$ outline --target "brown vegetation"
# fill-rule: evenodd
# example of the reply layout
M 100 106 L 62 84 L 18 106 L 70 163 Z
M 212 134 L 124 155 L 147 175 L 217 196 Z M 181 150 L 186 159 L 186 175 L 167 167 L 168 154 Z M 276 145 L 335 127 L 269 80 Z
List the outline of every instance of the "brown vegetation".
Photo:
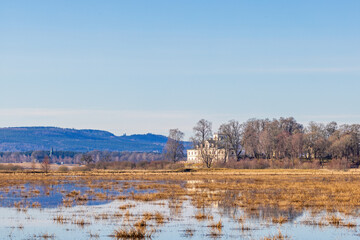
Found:
M 182 211 L 184 201 L 188 201 L 196 209 L 193 214 L 194 218 L 209 228 L 209 234 L 213 237 L 221 236 L 224 230 L 223 225 L 227 223 L 224 219 L 214 222 L 215 213 L 205 210 L 214 205 L 220 208 L 234 209 L 241 208 L 242 216 L 234 216 L 234 221 L 239 222 L 241 231 L 250 231 L 247 217 L 261 214 L 267 224 L 282 224 L 293 221 L 286 213 L 290 211 L 302 213 L 304 209 L 315 216 L 323 211 L 329 214 L 321 220 L 312 217 L 301 223 L 317 226 L 327 226 L 351 228 L 357 228 L 356 222 L 346 216 L 358 217 L 358 210 L 360 206 L 360 172 L 356 170 L 346 171 L 314 170 L 237 170 L 223 169 L 199 170 L 192 172 L 168 171 L 106 171 L 102 170 L 85 172 L 53 172 L 49 174 L 26 172 L 0 173 L 0 189 L 4 192 L 9 192 L 13 189 L 18 189 L 24 199 L 41 194 L 49 193 L 50 189 L 40 192 L 37 187 L 25 188 L 24 184 L 50 186 L 58 184 L 66 180 L 90 188 L 85 193 L 78 190 L 59 190 L 63 196 L 63 205 L 68 207 L 97 199 L 120 199 L 119 204 L 113 212 L 106 212 L 98 213 L 90 219 L 83 215 L 66 217 L 60 214 L 53 216 L 53 220 L 58 224 L 70 223 L 83 227 L 95 221 L 112 221 L 119 220 L 129 224 L 129 228 L 123 227 L 114 232 L 115 238 L 144 238 L 149 237 L 156 232 L 148 229 L 153 227 L 157 228 L 170 221 Z M 161 212 L 147 210 L 139 213 L 135 211 L 142 201 L 152 204 L 157 204 L 169 208 L 170 216 Z M 25 201 L 19 201 L 13 204 L 20 211 L 25 211 L 29 207 L 41 208 L 41 205 L 36 203 L 30 204 Z M 267 208 L 276 209 L 279 214 L 269 215 L 263 210 Z M 286 239 L 281 233 L 274 236 L 270 236 L 264 239 Z M 111 190 L 119 195 L 98 192 L 98 189 Z M 129 189 L 135 189 L 140 192 L 124 193 Z M 186 236 L 192 236 L 193 230 L 184 232 Z

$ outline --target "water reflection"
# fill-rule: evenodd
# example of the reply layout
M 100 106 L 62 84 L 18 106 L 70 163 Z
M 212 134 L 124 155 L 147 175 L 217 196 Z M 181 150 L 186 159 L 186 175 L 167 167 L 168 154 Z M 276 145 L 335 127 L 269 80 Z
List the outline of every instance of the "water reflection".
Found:
M 114 230 L 132 227 L 146 216 L 154 216 L 157 212 L 164 216 L 163 224 L 158 224 L 153 217 L 147 217 L 147 228 L 156 230 L 152 239 L 178 239 L 182 238 L 203 239 L 215 237 L 221 239 L 258 239 L 277 235 L 280 228 L 281 233 L 293 239 L 358 239 L 356 226 L 352 228 L 338 227 L 329 224 L 321 226 L 306 224 L 308 220 L 317 222 L 325 221 L 328 213 L 320 213 L 312 215 L 311 211 L 289 207 L 285 209 L 272 206 L 258 206 L 254 208 L 250 206 L 239 206 L 236 201 L 240 195 L 240 191 L 228 189 L 209 190 L 201 184 L 209 181 L 191 181 L 175 182 L 188 191 L 183 195 L 170 194 L 167 199 L 143 201 L 133 201 L 131 196 L 139 193 L 143 194 L 157 192 L 157 188 L 147 188 L 148 184 L 168 184 L 172 181 L 112 181 L 88 181 L 70 180 L 46 184 L 27 183 L 0 188 L 0 203 L 0 234 L 3 239 L 40 239 L 45 234 L 53 235 L 55 239 L 89 239 L 98 237 L 100 239 L 114 239 Z M 73 195 L 79 197 L 87 196 L 86 202 L 76 201 L 69 207 L 63 207 L 63 201 Z M 27 211 L 18 211 L 14 204 L 23 201 L 22 207 L 28 207 Z M 346 219 L 346 216 L 339 215 L 346 222 L 352 221 L 359 224 L 359 218 Z M 272 221 L 281 217 L 287 218 L 283 224 Z M 30 207 L 37 202 L 41 204 L 40 208 Z M 213 226 L 220 222 L 222 227 L 217 230 Z M 61 217 L 64 221 L 53 220 Z M 118 196 L 129 196 L 123 198 Z
M 147 193 L 157 191 L 150 189 L 144 189 L 140 190 L 127 185 L 121 188 L 121 190 L 112 188 L 111 185 L 103 184 L 104 182 L 99 180 L 102 184 L 98 186 L 96 184 L 90 185 L 81 182 L 71 181 L 63 181 L 58 184 L 53 184 L 39 183 L 41 184 L 28 183 L 0 189 L 0 207 L 32 207 L 39 203 L 42 208 L 55 208 L 61 206 L 68 199 L 67 194 L 71 192 L 77 192 L 76 194 L 80 196 L 87 196 L 87 199 L 80 201 L 76 201 L 76 199 L 71 199 L 71 206 L 76 205 L 99 205 L 108 203 L 112 201 L 121 194 L 125 196 L 136 193 Z M 122 180 L 115 183 L 121 184 Z M 113 180 L 111 184 L 115 184 Z

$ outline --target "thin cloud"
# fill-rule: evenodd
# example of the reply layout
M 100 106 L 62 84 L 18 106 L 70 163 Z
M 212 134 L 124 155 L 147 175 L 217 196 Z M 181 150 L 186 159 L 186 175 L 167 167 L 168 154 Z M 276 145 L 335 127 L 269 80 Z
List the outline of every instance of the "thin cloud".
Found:
M 225 71 L 219 71 L 218 74 L 227 73 L 239 74 L 244 73 L 359 73 L 360 71 L 360 67 L 346 68 L 329 67 L 329 68 L 314 67 L 304 68 L 289 68 L 283 67 L 285 68 L 242 68 L 228 69 Z

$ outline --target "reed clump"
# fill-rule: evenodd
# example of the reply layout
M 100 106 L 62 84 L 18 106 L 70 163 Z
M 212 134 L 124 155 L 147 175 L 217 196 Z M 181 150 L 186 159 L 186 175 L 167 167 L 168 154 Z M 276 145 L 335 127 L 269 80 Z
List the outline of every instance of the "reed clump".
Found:
M 199 221 L 210 220 L 214 219 L 213 218 L 213 216 L 200 212 L 197 212 L 194 217 Z
M 218 222 L 210 224 L 210 227 L 219 231 L 220 233 L 223 227 L 222 221 L 220 219 Z
M 67 219 L 62 215 L 58 215 L 53 218 L 53 219 L 56 223 L 63 224 L 67 223 L 68 219 Z
M 152 234 L 153 236 L 153 231 L 147 231 L 146 228 L 139 228 L 133 227 L 129 229 L 124 228 L 116 230 L 114 230 L 114 237 L 117 239 L 140 239 L 151 238 Z
M 86 225 L 90 225 L 90 222 L 88 222 L 83 219 L 77 219 L 75 220 L 71 223 L 82 227 L 84 227 Z
M 189 229 L 186 229 L 184 234 L 186 238 L 187 237 L 192 237 L 194 235 L 195 231 L 196 230 L 192 229 L 188 228 Z
M 279 233 L 273 236 L 267 237 L 262 238 L 262 240 L 282 240 L 289 239 L 289 237 L 285 235 L 282 234 L 280 230 L 277 232 Z
M 157 211 L 154 215 L 154 217 L 156 221 L 156 223 L 160 225 L 164 223 L 165 219 L 163 214 Z
M 286 217 L 280 216 L 277 218 L 272 218 L 272 223 L 278 224 L 282 225 L 281 224 L 288 222 L 288 218 Z
M 327 218 L 329 224 L 335 226 L 339 226 L 343 224 L 343 220 L 339 217 L 335 216 L 330 216 L 329 218 L 328 216 L 328 220 Z

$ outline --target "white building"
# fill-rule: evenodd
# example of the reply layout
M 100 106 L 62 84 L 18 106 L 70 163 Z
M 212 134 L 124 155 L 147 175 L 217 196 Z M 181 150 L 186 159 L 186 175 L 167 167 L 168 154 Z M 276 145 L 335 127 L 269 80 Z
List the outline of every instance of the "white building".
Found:
M 204 146 L 200 145 L 201 146 L 196 146 L 195 149 L 191 149 L 187 150 L 187 162 L 192 163 L 201 163 L 203 162 L 202 158 L 205 154 L 213 159 L 213 162 L 224 162 L 226 157 L 226 160 L 232 160 L 236 159 L 236 154 L 234 150 L 225 148 L 223 142 L 223 137 L 218 135 L 219 134 L 214 134 L 213 138 L 209 140 L 205 141 Z

